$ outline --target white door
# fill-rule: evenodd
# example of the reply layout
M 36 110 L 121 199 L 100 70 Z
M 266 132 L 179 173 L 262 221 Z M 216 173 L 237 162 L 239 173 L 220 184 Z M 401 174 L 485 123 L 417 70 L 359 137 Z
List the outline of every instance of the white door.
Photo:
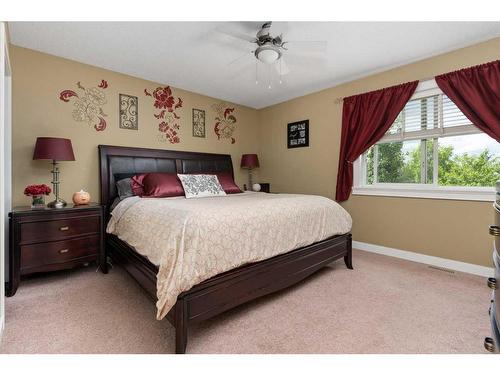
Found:
M 0 198 L 0 283 L 0 340 L 2 336 L 5 323 L 5 289 L 4 287 L 6 278 L 5 271 L 5 252 L 8 245 L 8 220 L 7 215 L 11 208 L 11 73 L 8 54 L 8 49 L 6 25 L 4 22 L 0 22 Z

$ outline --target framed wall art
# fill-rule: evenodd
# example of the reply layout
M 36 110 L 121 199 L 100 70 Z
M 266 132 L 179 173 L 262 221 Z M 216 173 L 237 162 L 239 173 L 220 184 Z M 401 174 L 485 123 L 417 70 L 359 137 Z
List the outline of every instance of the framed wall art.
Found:
M 288 148 L 309 147 L 309 120 L 303 120 L 297 122 L 289 123 L 287 126 L 287 144 Z
M 193 133 L 193 137 L 196 137 L 205 138 L 205 111 L 203 110 L 193 108 L 192 111 L 192 121 Z
M 138 99 L 137 97 L 124 94 L 119 94 L 119 100 L 120 116 L 119 126 L 121 129 L 138 130 Z

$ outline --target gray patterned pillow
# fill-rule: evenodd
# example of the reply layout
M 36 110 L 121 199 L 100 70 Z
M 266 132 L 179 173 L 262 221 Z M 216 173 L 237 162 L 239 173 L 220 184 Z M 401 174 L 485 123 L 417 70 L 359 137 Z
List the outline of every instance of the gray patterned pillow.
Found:
M 120 200 L 122 200 L 128 197 L 132 197 L 134 195 L 132 190 L 131 183 L 132 182 L 131 178 L 126 178 L 118 181 L 116 184 L 117 189 Z
M 196 198 L 216 196 L 225 196 L 226 194 L 221 185 L 216 175 L 196 174 L 177 174 L 183 186 L 186 198 Z

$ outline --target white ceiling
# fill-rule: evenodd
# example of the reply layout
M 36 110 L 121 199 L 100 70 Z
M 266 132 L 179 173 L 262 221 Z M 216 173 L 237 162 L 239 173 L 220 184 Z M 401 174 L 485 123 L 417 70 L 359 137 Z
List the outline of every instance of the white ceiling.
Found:
M 261 108 L 394 67 L 500 36 L 500 22 L 283 22 L 274 22 L 271 29 L 271 35 L 283 33 L 284 39 L 300 41 L 327 40 L 327 48 L 324 52 L 312 50 L 308 53 L 301 52 L 302 44 L 289 46 L 289 52 L 285 51 L 284 60 L 289 62 L 290 74 L 283 76 L 283 83 L 279 84 L 277 70 L 271 70 L 272 88 L 268 88 L 268 72 L 265 65 L 259 63 L 258 69 L 259 83 L 256 85 L 256 63 L 251 52 L 256 45 L 227 35 L 227 31 L 254 36 L 263 22 L 9 22 L 10 38 L 13 44 L 188 90 L 255 108 Z M 231 64 L 230 62 L 242 56 L 247 51 L 248 55 Z

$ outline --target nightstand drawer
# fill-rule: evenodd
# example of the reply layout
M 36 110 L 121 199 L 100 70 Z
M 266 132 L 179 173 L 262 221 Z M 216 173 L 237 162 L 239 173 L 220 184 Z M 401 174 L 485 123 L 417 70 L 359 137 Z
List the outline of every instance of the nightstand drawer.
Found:
M 21 236 L 20 240 L 21 244 L 46 241 L 60 240 L 77 235 L 94 234 L 100 232 L 100 218 L 97 216 L 90 216 L 86 217 L 67 218 L 56 220 L 21 223 Z
M 34 272 L 34 268 L 55 264 L 63 263 L 85 257 L 97 257 L 100 247 L 100 239 L 99 235 L 69 240 L 35 244 L 21 246 L 21 273 L 25 273 Z

